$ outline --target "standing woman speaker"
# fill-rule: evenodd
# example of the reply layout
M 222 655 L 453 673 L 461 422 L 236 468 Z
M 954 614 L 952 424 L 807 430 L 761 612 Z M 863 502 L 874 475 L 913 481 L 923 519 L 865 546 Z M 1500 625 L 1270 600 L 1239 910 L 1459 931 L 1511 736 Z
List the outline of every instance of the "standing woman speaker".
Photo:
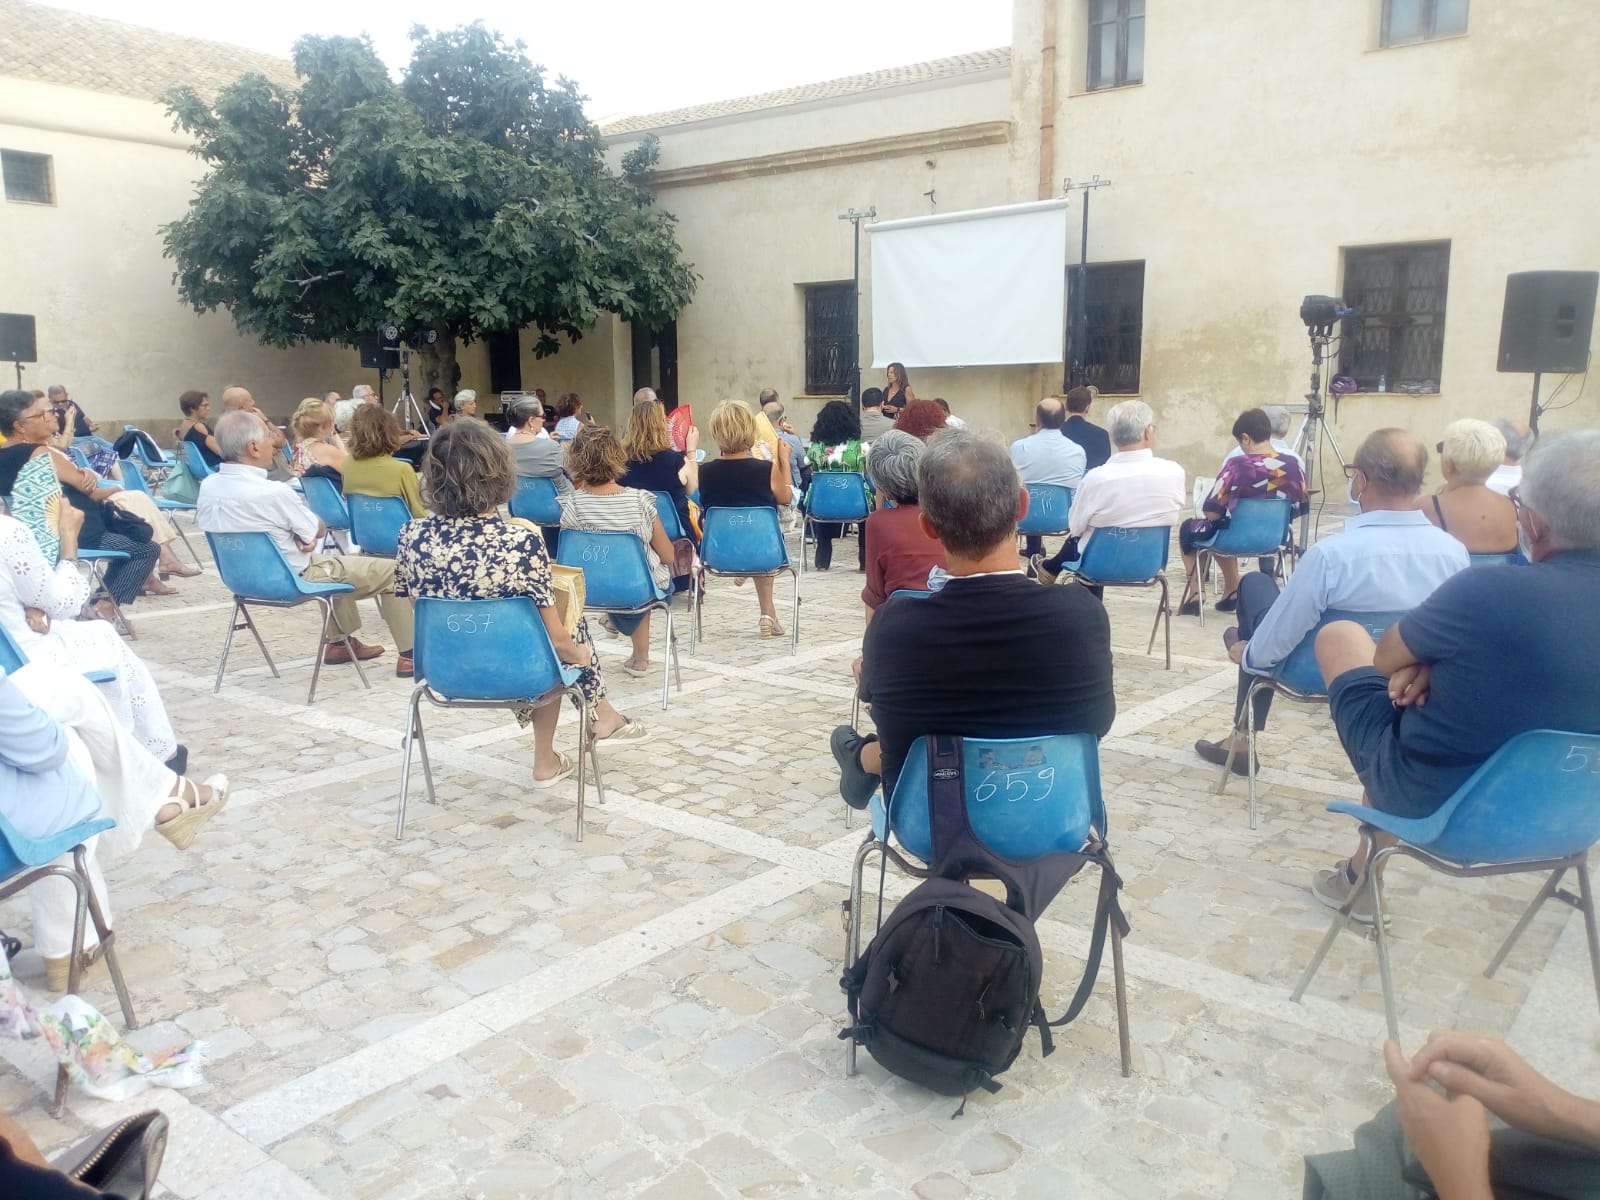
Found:
M 887 368 L 886 374 L 887 380 L 882 407 L 883 416 L 892 417 L 917 398 L 908 382 L 904 365 L 898 362 L 891 362 Z

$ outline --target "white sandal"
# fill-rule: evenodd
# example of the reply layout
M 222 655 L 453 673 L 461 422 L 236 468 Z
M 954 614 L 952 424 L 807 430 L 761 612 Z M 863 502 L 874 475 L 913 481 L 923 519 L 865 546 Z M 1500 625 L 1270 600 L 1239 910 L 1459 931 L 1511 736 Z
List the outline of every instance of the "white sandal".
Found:
M 181 807 L 180 813 L 171 819 L 155 824 L 156 831 L 166 838 L 178 849 L 187 849 L 201 827 L 224 808 L 229 797 L 229 783 L 225 774 L 215 774 L 204 780 L 202 785 L 213 789 L 210 801 L 201 801 L 199 787 L 186 777 L 178 776 L 178 792 L 169 797 L 169 802 L 177 802 Z

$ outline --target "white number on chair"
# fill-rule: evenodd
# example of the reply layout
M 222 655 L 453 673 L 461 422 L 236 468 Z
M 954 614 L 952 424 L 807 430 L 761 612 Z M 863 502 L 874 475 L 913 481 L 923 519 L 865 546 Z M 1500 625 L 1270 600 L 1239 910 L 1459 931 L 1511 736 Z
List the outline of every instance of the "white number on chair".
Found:
M 1595 759 L 1591 752 L 1585 747 L 1580 745 L 1572 745 L 1561 764 L 1560 769 L 1563 773 L 1576 773 L 1588 770 L 1592 773 L 1600 773 L 1600 759 Z
M 975 803 L 982 804 L 1001 796 L 1010 803 L 1030 802 L 1037 803 L 1047 799 L 1053 790 L 1055 775 L 1054 767 L 1044 767 L 1002 771 L 990 770 L 974 790 L 973 797 Z M 1002 779 L 1002 783 L 993 782 L 998 775 Z
M 458 616 L 453 614 L 446 618 L 446 627 L 450 632 L 471 635 L 481 632 L 487 633 L 492 622 L 492 618 L 484 617 L 481 622 L 471 613 Z
M 601 545 L 587 545 L 583 548 L 582 555 L 583 562 L 602 563 L 608 562 L 609 547 Z

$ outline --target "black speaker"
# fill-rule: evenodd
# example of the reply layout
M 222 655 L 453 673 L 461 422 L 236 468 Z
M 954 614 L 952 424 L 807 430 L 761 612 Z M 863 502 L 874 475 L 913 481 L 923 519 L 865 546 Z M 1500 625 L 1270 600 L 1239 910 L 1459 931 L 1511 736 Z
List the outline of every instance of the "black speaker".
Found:
M 37 362 L 36 324 L 34 315 L 0 313 L 0 360 L 32 363 Z
M 1508 274 L 1497 363 L 1500 372 L 1573 374 L 1587 371 L 1600 271 L 1532 271 Z
M 381 330 L 361 335 L 359 342 L 360 366 L 365 369 L 389 370 L 399 368 L 399 349 L 395 341 L 385 337 Z

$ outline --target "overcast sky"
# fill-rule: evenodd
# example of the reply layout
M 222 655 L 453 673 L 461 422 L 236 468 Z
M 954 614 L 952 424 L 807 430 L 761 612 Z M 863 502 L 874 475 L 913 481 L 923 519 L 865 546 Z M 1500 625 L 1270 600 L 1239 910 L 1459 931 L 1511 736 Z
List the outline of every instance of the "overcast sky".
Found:
M 1011 0 L 810 0 L 780 4 L 765 0 L 605 0 L 595 3 L 554 3 L 550 0 L 471 0 L 458 6 L 431 0 L 275 0 L 270 3 L 226 4 L 184 0 L 53 0 L 54 6 L 239 45 L 287 57 L 296 38 L 305 34 L 370 35 L 381 57 L 396 71 L 409 59 L 408 31 L 415 22 L 438 27 L 480 19 L 509 38 L 525 41 L 530 57 L 554 75 L 567 74 L 588 97 L 590 117 L 656 111 L 1010 44 Z

